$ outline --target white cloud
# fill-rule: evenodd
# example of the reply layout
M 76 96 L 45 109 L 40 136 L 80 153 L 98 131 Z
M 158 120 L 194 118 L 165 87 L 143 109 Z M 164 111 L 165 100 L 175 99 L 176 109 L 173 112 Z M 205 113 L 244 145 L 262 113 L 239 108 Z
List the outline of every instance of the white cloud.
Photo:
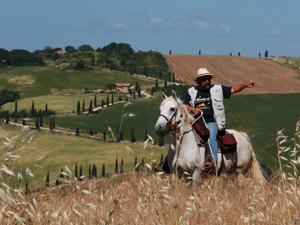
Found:
M 271 36 L 282 36 L 284 33 L 281 31 L 277 30 L 273 30 L 269 32 L 268 35 Z
M 153 23 L 160 23 L 165 19 L 161 18 L 151 18 L 150 22 L 151 21 Z

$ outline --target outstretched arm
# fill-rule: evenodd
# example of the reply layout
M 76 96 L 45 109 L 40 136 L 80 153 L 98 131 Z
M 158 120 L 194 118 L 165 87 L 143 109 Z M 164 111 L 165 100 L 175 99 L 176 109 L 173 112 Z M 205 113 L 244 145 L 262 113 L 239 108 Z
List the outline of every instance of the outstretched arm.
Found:
M 253 88 L 254 86 L 255 81 L 250 81 L 252 82 L 248 82 L 240 85 L 233 86 L 231 90 L 231 94 L 240 92 L 241 91 L 245 88 Z

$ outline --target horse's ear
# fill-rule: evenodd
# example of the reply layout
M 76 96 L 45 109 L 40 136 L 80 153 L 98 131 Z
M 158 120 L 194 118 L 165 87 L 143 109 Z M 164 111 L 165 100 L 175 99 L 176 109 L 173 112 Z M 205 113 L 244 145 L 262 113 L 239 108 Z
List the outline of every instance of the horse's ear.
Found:
M 167 97 L 163 91 L 160 93 L 162 94 L 162 98 L 164 99 L 168 98 Z
M 172 96 L 175 100 L 176 102 L 177 100 L 176 92 L 173 90 L 172 91 Z

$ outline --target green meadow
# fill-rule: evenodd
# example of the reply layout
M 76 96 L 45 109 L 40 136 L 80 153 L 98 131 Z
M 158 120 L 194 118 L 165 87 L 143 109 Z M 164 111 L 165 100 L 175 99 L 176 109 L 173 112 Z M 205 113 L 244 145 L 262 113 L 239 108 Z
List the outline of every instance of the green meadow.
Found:
M 98 113 L 90 115 L 78 115 L 72 111 L 76 112 L 77 102 L 85 100 L 85 109 L 88 110 L 90 100 L 94 100 L 94 94 L 79 94 L 80 90 L 84 88 L 91 90 L 98 88 L 104 89 L 108 82 L 125 82 L 133 85 L 137 82 L 141 85 L 153 85 L 154 81 L 146 81 L 135 78 L 129 75 L 109 73 L 101 73 L 90 71 L 74 72 L 62 71 L 50 66 L 43 67 L 13 67 L 0 69 L 0 89 L 19 90 L 22 98 L 18 100 L 18 110 L 26 109 L 30 111 L 33 100 L 37 109 L 44 109 L 47 102 L 48 109 L 56 111 L 55 120 L 56 128 L 74 132 L 78 126 L 80 133 L 93 130 L 102 135 L 105 130 L 107 135 L 110 139 L 112 137 L 108 129 L 110 126 L 115 136 L 118 128 L 123 132 L 125 141 L 118 143 L 107 142 L 81 137 L 59 134 L 53 132 L 35 131 L 32 140 L 27 147 L 20 151 L 21 159 L 15 161 L 16 171 L 21 171 L 25 179 L 29 181 L 30 187 L 44 186 L 43 180 L 49 170 L 51 181 L 55 180 L 59 173 L 60 169 L 67 165 L 71 170 L 76 162 L 83 167 L 83 174 L 87 174 L 89 164 L 95 164 L 98 169 L 98 174 L 101 174 L 102 164 L 105 163 L 107 172 L 113 172 L 116 156 L 120 162 L 123 157 L 125 170 L 132 170 L 135 157 L 137 155 L 139 163 L 144 155 L 146 157 L 146 162 L 150 163 L 151 154 L 149 149 L 143 150 L 143 144 L 146 132 L 158 143 L 158 137 L 154 131 L 154 126 L 159 116 L 159 106 L 162 100 L 159 92 L 155 93 L 153 97 L 130 100 L 131 104 L 119 103 L 98 111 Z M 233 95 L 231 99 L 225 100 L 227 128 L 245 132 L 249 135 L 258 159 L 265 167 L 274 171 L 278 168 L 276 137 L 276 132 L 284 128 L 284 132 L 291 140 L 295 131 L 295 125 L 299 118 L 300 93 L 296 94 L 270 94 L 248 95 Z M 5 142 L 5 137 L 11 138 L 21 132 L 13 129 L 11 125 L 7 126 L 3 124 L 0 128 L 0 139 L 1 143 Z M 166 146 L 169 141 L 169 136 L 165 136 L 165 148 L 161 148 L 156 145 L 153 149 L 154 153 L 153 157 L 159 161 L 161 153 L 167 154 Z M 1 107 L 1 110 L 14 111 L 15 103 L 7 103 Z M 31 168 L 35 178 L 27 177 L 24 172 L 27 167 Z M 106 100 L 107 94 L 97 95 L 97 104 L 101 105 L 101 99 Z M 139 143 L 130 143 L 132 127 L 134 131 L 134 135 Z M 43 117 L 44 127 L 49 127 L 49 117 Z M 25 123 L 35 126 L 35 117 Z M 125 149 L 127 145 L 135 152 L 129 154 Z M 0 154 L 4 149 L 5 145 L 1 144 Z M 285 145 L 293 147 L 293 143 L 289 142 Z M 46 156 L 41 160 L 37 161 L 41 156 Z M 115 101 L 120 95 L 115 95 Z M 126 95 L 121 95 L 124 101 Z M 22 131 L 21 135 L 26 135 Z

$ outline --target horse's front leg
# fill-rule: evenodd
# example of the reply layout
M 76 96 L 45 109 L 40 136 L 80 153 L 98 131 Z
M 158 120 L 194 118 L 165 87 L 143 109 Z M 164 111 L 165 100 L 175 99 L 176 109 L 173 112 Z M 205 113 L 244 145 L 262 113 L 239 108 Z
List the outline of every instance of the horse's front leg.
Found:
M 201 182 L 201 170 L 198 168 L 196 168 L 193 173 L 192 177 L 193 181 L 193 185 L 197 185 L 197 183 Z

